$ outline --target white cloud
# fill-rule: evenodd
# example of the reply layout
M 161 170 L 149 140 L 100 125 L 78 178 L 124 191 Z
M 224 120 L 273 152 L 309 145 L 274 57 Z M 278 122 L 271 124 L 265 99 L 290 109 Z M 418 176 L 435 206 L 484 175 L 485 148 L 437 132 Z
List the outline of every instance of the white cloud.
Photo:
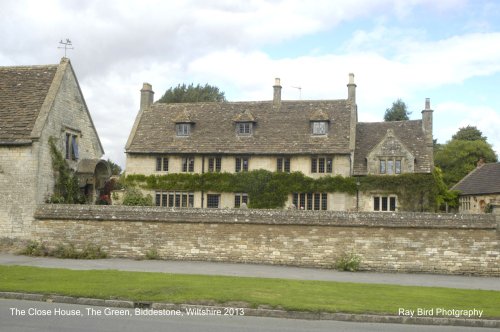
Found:
M 358 86 L 358 103 L 361 121 L 381 119 L 384 111 L 396 98 L 413 96 L 421 90 L 465 81 L 469 78 L 500 73 L 500 33 L 459 35 L 442 41 L 425 40 L 425 27 L 410 29 L 395 28 L 396 23 L 409 17 L 417 7 L 436 12 L 461 11 L 468 2 L 464 0 L 343 0 L 339 1 L 319 0 L 312 3 L 296 0 L 265 1 L 261 0 L 237 1 L 222 0 L 188 1 L 49 0 L 43 1 L 3 1 L 0 13 L 0 35 L 2 42 L 0 65 L 55 63 L 62 54 L 57 43 L 61 38 L 71 38 L 75 49 L 69 52 L 83 91 L 108 156 L 124 165 L 123 148 L 139 106 L 139 91 L 144 81 L 152 83 L 158 99 L 167 88 L 180 82 L 208 83 L 220 86 L 231 100 L 248 100 L 271 99 L 274 77 L 281 77 L 283 86 L 283 99 L 298 99 L 298 91 L 291 86 L 302 86 L 302 99 L 334 99 L 346 97 L 348 72 L 355 72 Z M 360 18 L 364 21 L 380 22 L 374 29 L 365 31 L 361 25 L 341 52 L 284 58 L 274 58 L 262 51 L 262 47 L 326 31 L 336 32 L 334 28 Z M 484 133 L 497 140 L 489 127 L 485 127 Z M 487 116 L 494 118 L 496 112 L 491 109 Z

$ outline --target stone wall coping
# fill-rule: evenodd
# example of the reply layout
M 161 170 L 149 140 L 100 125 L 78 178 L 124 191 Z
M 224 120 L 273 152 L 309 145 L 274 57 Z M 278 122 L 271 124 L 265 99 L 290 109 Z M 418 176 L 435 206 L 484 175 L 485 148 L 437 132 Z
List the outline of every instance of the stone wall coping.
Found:
M 434 213 L 394 212 L 358 212 L 326 211 L 239 209 L 213 209 L 122 206 L 43 204 L 36 207 L 35 218 L 42 220 L 84 220 L 107 221 L 156 222 L 185 223 L 230 224 L 258 224 L 281 225 L 312 225 L 360 227 L 430 228 L 471 229 L 497 229 L 497 222 L 495 216 L 488 214 L 456 214 Z

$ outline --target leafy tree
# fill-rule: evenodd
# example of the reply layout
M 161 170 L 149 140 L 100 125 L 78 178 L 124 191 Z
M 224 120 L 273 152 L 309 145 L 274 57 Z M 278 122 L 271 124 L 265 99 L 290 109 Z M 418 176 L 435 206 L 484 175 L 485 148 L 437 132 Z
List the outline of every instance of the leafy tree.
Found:
M 452 136 L 452 140 L 461 140 L 472 141 L 481 140 L 486 142 L 487 138 L 483 135 L 481 131 L 476 128 L 478 127 L 468 125 L 468 126 L 460 128 L 456 134 Z
M 112 161 L 108 158 L 107 163 L 109 164 L 111 171 L 111 175 L 120 175 L 122 171 L 122 167 Z
M 384 117 L 384 121 L 388 122 L 389 121 L 398 121 L 409 120 L 409 116 L 412 112 L 408 111 L 407 106 L 401 99 L 398 99 L 393 103 L 391 108 L 386 109 Z
M 443 170 L 443 178 L 445 183 L 450 187 L 455 184 L 476 167 L 476 163 L 480 158 L 484 158 L 486 162 L 497 162 L 497 157 L 490 144 L 483 140 L 463 140 L 453 139 L 442 146 L 435 152 L 435 165 L 439 167 Z
M 225 97 L 224 92 L 220 91 L 218 87 L 213 86 L 206 84 L 203 87 L 199 84 L 195 86 L 191 83 L 190 85 L 183 84 L 179 84 L 174 88 L 169 88 L 165 93 L 159 100 L 160 103 L 177 103 L 200 102 L 222 102 L 226 101 Z

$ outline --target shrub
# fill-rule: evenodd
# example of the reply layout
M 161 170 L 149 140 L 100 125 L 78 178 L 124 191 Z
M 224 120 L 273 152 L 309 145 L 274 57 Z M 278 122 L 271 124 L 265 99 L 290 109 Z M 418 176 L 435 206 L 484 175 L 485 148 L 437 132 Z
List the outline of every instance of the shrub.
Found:
M 335 264 L 335 268 L 341 271 L 349 271 L 353 272 L 359 270 L 359 266 L 361 262 L 361 257 L 358 255 L 352 252 L 348 253 L 343 253 L 337 260 Z
M 156 249 L 153 248 L 153 249 L 148 250 L 145 255 L 145 258 L 149 260 L 156 260 L 160 259 L 160 257 Z
M 139 189 L 135 188 L 128 188 L 125 193 L 124 195 L 122 204 L 124 205 L 133 206 L 151 206 L 153 205 L 153 201 L 152 196 L 148 194 L 148 195 L 144 196 L 142 192 Z
M 40 243 L 36 241 L 30 241 L 24 250 L 23 249 L 20 253 L 24 255 L 33 256 L 47 256 L 49 255 L 49 251 L 45 246 L 45 245 Z
M 66 245 L 62 244 L 58 244 L 54 250 L 48 250 L 44 245 L 39 243 L 35 241 L 31 241 L 27 246 L 21 253 L 22 254 L 32 256 L 50 256 L 58 258 L 73 259 L 95 259 L 106 258 L 107 254 L 103 251 L 101 247 L 89 244 L 82 250 L 77 250 L 73 244 Z

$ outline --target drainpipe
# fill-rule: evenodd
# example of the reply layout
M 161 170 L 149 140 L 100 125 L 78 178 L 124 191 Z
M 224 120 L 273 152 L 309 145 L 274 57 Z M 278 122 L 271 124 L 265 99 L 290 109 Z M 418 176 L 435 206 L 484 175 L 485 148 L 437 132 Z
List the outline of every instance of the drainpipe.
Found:
M 201 174 L 202 172 L 202 180 L 201 178 L 202 183 L 202 189 L 203 187 L 204 183 L 203 178 L 205 162 L 205 157 L 206 156 L 202 155 L 202 169 Z M 203 188 L 201 191 L 201 208 L 205 207 L 204 206 L 204 193 Z

